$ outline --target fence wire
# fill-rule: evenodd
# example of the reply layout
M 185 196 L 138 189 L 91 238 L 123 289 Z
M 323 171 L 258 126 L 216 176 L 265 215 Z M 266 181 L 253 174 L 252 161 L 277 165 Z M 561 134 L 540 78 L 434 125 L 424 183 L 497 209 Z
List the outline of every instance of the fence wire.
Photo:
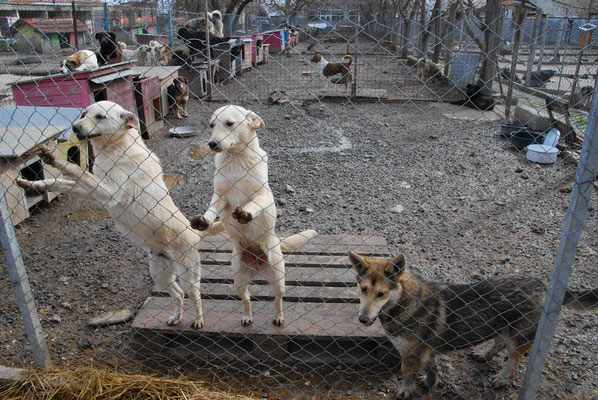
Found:
M 54 366 L 73 371 L 85 367 L 202 381 L 215 391 L 258 399 L 424 397 L 459 399 L 519 397 L 523 399 L 592 398 L 598 391 L 592 372 L 597 368 L 598 245 L 597 216 L 591 195 L 597 188 L 596 101 L 596 50 L 589 27 L 574 19 L 546 18 L 489 1 L 482 11 L 459 2 L 431 7 L 417 1 L 387 15 L 361 9 L 307 11 L 288 18 L 194 12 L 176 6 L 156 18 L 156 7 L 105 4 L 103 20 L 55 32 L 45 18 L 22 18 L 12 24 L 0 64 L 2 71 L 1 141 L 2 239 L 6 273 L 1 275 L 0 365 L 25 368 Z

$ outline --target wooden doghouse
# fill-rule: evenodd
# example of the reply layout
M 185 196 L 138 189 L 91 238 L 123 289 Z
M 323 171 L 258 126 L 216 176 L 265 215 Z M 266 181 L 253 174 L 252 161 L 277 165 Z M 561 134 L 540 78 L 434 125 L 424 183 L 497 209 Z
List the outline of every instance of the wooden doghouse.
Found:
M 136 103 L 137 103 L 137 112 L 139 116 L 140 124 L 141 134 L 144 139 L 149 139 L 150 135 L 161 129 L 164 125 L 161 109 L 161 92 L 160 81 L 157 76 L 145 77 L 138 76 L 134 79 Z
M 288 43 L 288 31 L 283 29 L 278 29 L 280 30 L 276 30 L 268 31 L 263 33 L 263 43 L 271 46 L 270 51 L 275 54 L 283 51 L 287 47 Z
M 57 158 L 77 163 L 84 169 L 88 167 L 87 142 L 65 142 L 57 146 L 58 137 L 69 132 L 72 123 L 80 117 L 81 108 L 12 106 L 0 108 L 0 121 L 3 133 L 0 142 L 0 184 L 5 194 L 12 222 L 15 226 L 30 216 L 29 209 L 43 200 L 48 202 L 56 197 L 57 193 L 27 193 L 14 182 L 18 176 L 30 180 L 37 180 L 62 177 L 60 173 L 55 169 L 43 163 L 37 156 L 30 153 L 35 147 L 42 144 L 54 149 L 54 153 Z
M 241 66 L 241 70 L 244 71 L 252 68 L 253 64 L 253 55 L 255 48 L 255 44 L 252 38 L 247 36 L 245 37 L 241 37 L 242 46 L 241 59 L 242 57 Z
M 215 82 L 224 81 L 235 78 L 241 67 L 241 59 L 240 55 L 241 49 L 241 42 L 237 39 L 235 42 L 223 43 L 213 47 L 212 53 L 214 57 L 219 63 L 215 76 Z
M 136 74 L 130 67 L 131 63 L 127 62 L 107 66 L 91 71 L 81 71 L 70 74 L 58 74 L 29 80 L 19 81 L 12 85 L 12 92 L 16 106 L 65 107 L 84 108 L 95 102 L 103 100 L 113 101 L 128 110 L 136 114 L 137 110 L 133 84 L 133 78 Z
M 142 67 L 136 67 L 132 68 L 135 72 L 139 74 L 139 79 L 146 79 L 157 78 L 159 83 L 159 91 L 160 93 L 159 98 L 155 96 L 152 100 L 156 121 L 163 121 L 169 112 L 168 105 L 168 87 L 172 85 L 175 79 L 179 77 L 180 66 L 144 66 Z
M 263 61 L 263 34 L 259 33 L 252 34 L 253 44 L 252 62 L 254 66 L 255 66 L 262 63 Z

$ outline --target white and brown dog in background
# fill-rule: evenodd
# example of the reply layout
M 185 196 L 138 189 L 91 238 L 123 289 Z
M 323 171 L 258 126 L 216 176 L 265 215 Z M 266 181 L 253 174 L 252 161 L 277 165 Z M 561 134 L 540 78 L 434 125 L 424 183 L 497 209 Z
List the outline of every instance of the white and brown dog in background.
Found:
M 163 173 L 159 158 L 148 149 L 139 133 L 135 115 L 114 102 L 100 101 L 89 106 L 73 125 L 73 131 L 80 140 L 91 140 L 96 154 L 93 175 L 74 164 L 55 159 L 48 149 L 41 149 L 40 155 L 44 161 L 61 172 L 65 178 L 55 178 L 36 181 L 17 179 L 17 183 L 23 188 L 40 192 L 47 191 L 76 194 L 95 201 L 108 211 L 118 230 L 122 232 L 137 246 L 147 251 L 150 257 L 150 273 L 158 290 L 168 291 L 176 306 L 175 313 L 166 321 L 170 325 L 176 325 L 182 321 L 184 294 L 188 294 L 194 302 L 197 311 L 191 327 L 200 328 L 204 325 L 199 285 L 201 264 L 198 245 L 204 236 L 221 231 L 222 225 L 213 225 L 211 232 L 199 232 L 191 228 L 188 220 L 175 204 L 163 179 Z
M 252 308 L 248 286 L 251 279 L 257 274 L 262 275 L 273 287 L 275 302 L 275 315 L 273 322 L 277 327 L 284 324 L 283 299 L 285 292 L 285 264 L 282 252 L 302 247 L 307 241 L 318 234 L 312 230 L 304 231 L 281 241 L 275 231 L 277 211 L 273 195 L 268 182 L 268 161 L 266 152 L 260 147 L 256 131 L 265 126 L 264 122 L 256 113 L 234 105 L 227 105 L 216 110 L 212 115 L 209 124 L 212 133 L 207 146 L 216 153 L 215 160 L 214 193 L 208 210 L 202 215 L 191 219 L 192 228 L 201 229 L 209 229 L 219 217 L 232 241 L 233 253 L 231 263 L 235 270 L 234 285 L 242 300 L 244 308 L 242 324 L 246 326 L 253 322 Z
M 332 63 L 322 56 L 320 52 L 316 51 L 310 61 L 315 64 L 319 65 L 320 72 L 322 76 L 328 79 L 335 84 L 344 84 L 346 89 L 347 89 L 352 80 L 352 67 L 353 57 L 349 54 L 344 55 L 341 63 Z
M 62 73 L 67 74 L 76 71 L 89 71 L 97 69 L 99 67 L 97 57 L 95 52 L 88 50 L 80 50 L 68 56 L 63 62 L 62 65 Z

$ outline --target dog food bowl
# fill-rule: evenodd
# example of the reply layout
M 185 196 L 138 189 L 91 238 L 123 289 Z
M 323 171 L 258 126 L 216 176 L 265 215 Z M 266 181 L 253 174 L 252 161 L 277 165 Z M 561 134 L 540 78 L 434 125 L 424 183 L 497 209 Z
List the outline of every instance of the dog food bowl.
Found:
M 542 133 L 543 132 L 533 131 L 525 126 L 514 124 L 502 124 L 501 127 L 501 136 L 504 138 L 509 139 L 512 143 L 518 150 L 522 150 L 530 145 L 543 143 L 544 137 Z
M 169 130 L 170 136 L 180 138 L 186 138 L 194 136 L 198 135 L 197 134 L 192 126 L 182 126 L 178 127 L 174 127 Z
M 527 157 L 528 161 L 537 163 L 542 164 L 552 164 L 556 162 L 559 151 L 556 147 L 551 146 L 542 144 L 534 144 L 527 146 Z

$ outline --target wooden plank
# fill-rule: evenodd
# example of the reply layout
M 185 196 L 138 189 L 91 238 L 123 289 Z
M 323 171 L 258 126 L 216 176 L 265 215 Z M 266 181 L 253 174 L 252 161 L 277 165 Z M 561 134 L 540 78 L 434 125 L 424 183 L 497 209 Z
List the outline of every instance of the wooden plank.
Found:
M 25 379 L 27 372 L 25 369 L 15 368 L 0 366 L 0 384 L 11 384 Z
M 272 325 L 273 307 L 271 302 L 253 302 L 254 310 L 254 322 L 251 326 L 245 327 L 241 325 L 241 305 L 238 301 L 224 300 L 204 300 L 203 305 L 206 325 L 202 330 L 198 331 L 191 328 L 192 319 L 195 315 L 190 301 L 186 303 L 187 310 L 183 317 L 183 321 L 177 326 L 168 326 L 166 322 L 172 311 L 172 304 L 168 298 L 150 297 L 139 311 L 132 324 L 133 328 L 138 331 L 149 331 L 165 333 L 206 334 L 212 333 L 232 335 L 257 336 L 271 335 L 276 336 L 293 336 L 293 338 L 318 337 L 350 337 L 357 338 L 384 337 L 384 332 L 378 321 L 369 327 L 360 324 L 357 318 L 358 310 L 356 304 L 312 303 L 284 303 L 286 323 L 282 328 Z
M 311 267 L 334 268 L 346 268 L 351 266 L 347 255 L 338 255 L 334 256 L 324 255 L 310 255 L 286 254 L 284 255 L 286 266 L 289 267 Z M 201 255 L 202 261 L 202 265 L 230 265 L 230 260 L 233 255 L 229 252 L 202 252 Z
M 288 285 L 327 286 L 347 286 L 355 284 L 355 273 L 352 268 L 336 268 L 310 267 L 298 268 L 287 265 L 285 278 Z M 202 282 L 214 283 L 218 280 L 232 280 L 235 272 L 232 267 L 219 265 L 208 265 L 202 264 Z
M 359 301 L 355 283 L 345 284 L 343 287 L 341 282 L 340 286 L 310 286 L 291 284 L 286 285 L 285 301 L 290 302 L 335 303 L 358 303 Z M 237 292 L 233 289 L 233 279 L 218 281 L 221 283 L 215 283 L 204 278 L 201 285 L 201 294 L 203 299 L 230 300 L 239 300 Z M 249 286 L 249 290 L 252 297 L 255 301 L 264 301 L 268 302 L 273 300 L 273 293 L 272 288 L 265 280 L 258 280 Z M 162 297 L 167 295 L 166 291 L 160 288 L 155 287 L 153 291 L 155 295 Z
M 290 252 L 296 254 L 317 254 L 340 255 L 347 255 L 349 251 L 354 251 L 368 255 L 389 255 L 386 239 L 379 236 L 332 235 L 320 235 L 310 241 L 302 248 L 295 252 Z M 214 251 L 222 252 L 231 250 L 230 239 L 225 236 L 219 235 L 205 238 L 200 244 L 199 250 L 207 252 Z M 286 235 L 281 235 L 281 237 L 286 237 Z

